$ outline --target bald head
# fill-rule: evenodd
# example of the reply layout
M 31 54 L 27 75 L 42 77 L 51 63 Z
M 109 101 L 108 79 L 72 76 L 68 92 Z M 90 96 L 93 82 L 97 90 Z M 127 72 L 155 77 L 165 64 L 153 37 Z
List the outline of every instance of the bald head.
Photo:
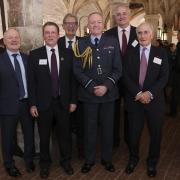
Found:
M 20 35 L 18 31 L 16 29 L 12 28 L 11 28 L 7 30 L 6 30 L 3 37 L 4 43 L 7 49 L 13 52 L 17 52 L 19 50 L 21 43 Z

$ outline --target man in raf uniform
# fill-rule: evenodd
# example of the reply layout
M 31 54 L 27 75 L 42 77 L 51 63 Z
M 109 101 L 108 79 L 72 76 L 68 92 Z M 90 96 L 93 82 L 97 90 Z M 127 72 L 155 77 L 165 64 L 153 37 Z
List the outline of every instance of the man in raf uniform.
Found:
M 85 158 L 85 163 L 81 169 L 82 173 L 86 173 L 90 171 L 95 162 L 96 142 L 97 133 L 98 125 L 99 123 L 101 130 L 101 162 L 107 171 L 113 172 L 115 169 L 112 163 L 113 130 L 113 125 L 114 103 L 119 96 L 118 92 L 117 83 L 121 75 L 121 65 L 119 49 L 118 43 L 115 38 L 105 37 L 102 33 L 104 27 L 103 24 L 103 19 L 101 13 L 95 12 L 88 16 L 88 27 L 90 31 L 90 36 L 85 37 L 79 40 L 79 43 L 74 50 L 75 55 L 74 64 L 74 72 L 76 77 L 80 84 L 78 94 L 78 98 L 83 104 L 85 124 L 85 142 L 84 146 Z

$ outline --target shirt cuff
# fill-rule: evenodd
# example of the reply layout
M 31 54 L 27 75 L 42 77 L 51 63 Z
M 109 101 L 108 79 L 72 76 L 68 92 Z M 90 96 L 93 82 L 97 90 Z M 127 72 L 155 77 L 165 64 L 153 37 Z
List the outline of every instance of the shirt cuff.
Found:
M 151 100 L 154 99 L 154 98 L 151 92 L 150 91 L 146 91 L 150 94 L 150 98 Z

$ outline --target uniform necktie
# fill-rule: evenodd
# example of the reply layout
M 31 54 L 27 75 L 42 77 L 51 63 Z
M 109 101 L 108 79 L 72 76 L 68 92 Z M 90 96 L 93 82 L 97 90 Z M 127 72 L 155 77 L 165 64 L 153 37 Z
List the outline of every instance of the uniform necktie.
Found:
M 99 39 L 96 37 L 94 40 L 95 46 L 97 46 L 99 42 Z
M 127 30 L 123 29 L 122 32 L 122 48 L 121 49 L 123 57 L 124 56 L 127 48 L 127 40 L 125 32 Z
M 139 83 L 141 90 L 143 87 L 143 86 L 146 74 L 147 70 L 147 60 L 145 54 L 145 52 L 146 48 L 143 48 L 141 55 L 140 69 L 139 76 Z
M 55 51 L 55 49 L 51 49 L 52 53 L 51 58 L 51 70 L 52 86 L 52 93 L 53 97 L 57 97 L 59 94 L 59 87 L 58 74 L 57 61 Z
M 21 70 L 20 65 L 17 59 L 17 55 L 19 54 L 12 54 L 13 58 L 14 56 L 14 61 L 15 71 L 17 76 L 19 87 L 19 98 L 21 99 L 25 96 L 25 92 L 24 85 L 23 83 Z
M 72 45 L 73 41 L 69 40 L 68 43 L 68 49 L 72 49 Z

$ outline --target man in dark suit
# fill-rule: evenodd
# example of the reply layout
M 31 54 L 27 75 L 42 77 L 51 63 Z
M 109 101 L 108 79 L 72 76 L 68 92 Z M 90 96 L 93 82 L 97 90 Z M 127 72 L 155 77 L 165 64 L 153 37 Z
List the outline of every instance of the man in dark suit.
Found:
M 62 26 L 65 32 L 65 36 L 59 38 L 58 43 L 61 48 L 66 48 L 73 49 L 71 48 L 75 45 L 74 44 L 79 38 L 80 37 L 76 36 L 76 32 L 78 28 L 78 20 L 76 16 L 70 13 L 69 13 L 67 14 L 66 14 L 63 20 L 63 24 Z
M 13 142 L 16 132 L 16 127 L 19 119 L 21 123 L 24 136 L 24 157 L 26 165 L 26 170 L 31 173 L 35 168 L 33 162 L 33 147 L 34 143 L 33 136 L 33 122 L 31 117 L 29 113 L 28 99 L 27 84 L 26 78 L 27 56 L 19 51 L 20 45 L 20 36 L 16 29 L 8 29 L 4 34 L 4 43 L 6 47 L 6 51 L 0 55 L 0 115 L 2 139 L 2 148 L 4 164 L 7 172 L 10 176 L 16 177 L 21 175 L 20 171 L 16 168 L 15 163 L 13 159 Z
M 59 46 L 64 49 L 65 48 L 72 49 L 74 45 L 80 38 L 79 36 L 76 36 L 76 32 L 78 27 L 78 20 L 76 16 L 70 13 L 67 13 L 63 19 L 63 25 L 62 25 L 65 32 L 65 36 L 59 38 L 58 43 Z M 77 138 L 76 137 L 77 141 L 78 156 L 79 158 L 83 157 L 83 125 L 82 110 L 82 106 L 80 102 L 78 102 L 76 111 L 70 114 L 71 132 L 75 133 Z M 78 83 L 77 84 L 78 86 Z
M 122 66 L 125 60 L 126 62 L 125 56 L 128 52 L 129 48 L 136 45 L 137 44 L 137 40 L 136 29 L 134 26 L 130 25 L 130 21 L 131 13 L 128 4 L 124 3 L 120 3 L 115 7 L 114 14 L 115 19 L 117 26 L 110 29 L 105 32 L 106 35 L 114 37 L 118 39 L 120 52 L 122 62 Z M 120 120 L 122 116 L 120 112 L 121 110 L 121 104 L 122 98 L 124 95 L 124 90 L 123 86 L 122 79 L 120 79 L 118 84 L 119 88 L 119 92 L 120 96 L 118 100 L 116 100 L 115 110 L 114 127 L 114 146 L 118 148 L 120 141 Z M 127 144 L 129 139 L 128 134 L 128 128 L 127 113 L 128 112 L 124 111 L 124 139 Z
M 168 62 L 165 50 L 151 45 L 151 42 L 153 38 L 153 28 L 151 24 L 144 22 L 137 27 L 137 34 L 139 43 L 136 47 L 132 47 L 126 57 L 126 61 L 124 62 L 123 71 L 124 75 L 123 80 L 126 89 L 125 94 L 125 108 L 128 112 L 129 130 L 129 135 L 130 139 L 129 144 L 129 161 L 125 171 L 127 174 L 131 174 L 136 166 L 139 160 L 139 144 L 141 135 L 144 125 L 144 116 L 146 115 L 147 119 L 147 123 L 150 135 L 150 141 L 149 152 L 147 160 L 147 173 L 149 177 L 154 177 L 156 174 L 156 167 L 160 154 L 161 133 L 162 129 L 163 121 L 163 117 L 165 109 L 164 92 L 164 88 L 168 80 Z
M 37 120 L 40 138 L 40 174 L 41 178 L 47 178 L 49 175 L 49 169 L 51 161 L 49 150 L 50 137 L 53 120 L 55 120 L 57 136 L 60 151 L 61 159 L 61 165 L 66 173 L 70 175 L 73 174 L 73 169 L 70 162 L 71 156 L 70 128 L 69 117 L 69 112 L 73 112 L 76 108 L 76 93 L 72 70 L 72 52 L 67 49 L 63 49 L 58 46 L 57 43 L 59 36 L 59 28 L 56 23 L 50 22 L 46 22 L 43 27 L 43 35 L 45 43 L 45 46 L 41 47 L 30 52 L 28 64 L 29 72 L 28 70 L 29 84 L 30 112 L 33 117 L 37 118 Z
M 177 36 L 178 42 L 176 46 L 176 55 L 175 60 L 174 73 L 172 83 L 172 99 L 170 105 L 170 111 L 169 115 L 174 118 L 177 116 L 179 100 L 180 96 L 179 94 L 180 88 L 180 31 L 179 29 Z
M 85 157 L 85 163 L 81 169 L 82 173 L 86 173 L 90 171 L 95 162 L 96 146 L 96 142 L 98 125 L 100 125 L 101 131 L 101 162 L 104 166 L 106 170 L 111 172 L 116 171 L 112 163 L 113 130 L 113 120 L 112 122 L 114 111 L 114 102 L 119 96 L 118 92 L 117 83 L 121 75 L 121 65 L 119 49 L 117 40 L 113 38 L 104 36 L 102 33 L 104 27 L 102 15 L 98 12 L 94 12 L 88 16 L 88 27 L 90 30 L 90 36 L 85 37 L 80 40 L 78 45 L 74 52 L 76 57 L 74 61 L 74 72 L 77 79 L 80 84 L 78 94 L 78 98 L 83 104 L 84 113 L 85 133 L 84 147 Z

